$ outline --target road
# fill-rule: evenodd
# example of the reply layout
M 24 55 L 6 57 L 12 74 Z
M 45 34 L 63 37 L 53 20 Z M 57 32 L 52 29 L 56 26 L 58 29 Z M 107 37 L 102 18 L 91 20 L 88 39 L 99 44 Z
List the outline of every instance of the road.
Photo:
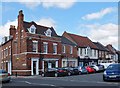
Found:
M 91 87 L 89 88 L 93 87 L 91 88 L 95 87 L 105 88 L 109 87 L 107 88 L 120 88 L 120 83 L 118 82 L 104 82 L 102 79 L 102 74 L 104 73 L 93 73 L 95 74 L 79 75 L 72 76 L 60 77 L 46 77 L 36 76 L 24 77 L 12 78 L 12 81 L 10 83 L 6 83 L 2 85 L 4 87 L 2 88 L 7 87 L 11 88 L 10 87 L 10 86 L 15 88 L 15 86 L 24 87 L 26 88 L 27 87 L 29 88 L 34 86 L 36 87 L 40 86 L 45 87 L 43 86 L 51 87 L 55 87 L 59 88 L 70 87 L 68 88 L 78 87 L 82 86 L 82 88 Z

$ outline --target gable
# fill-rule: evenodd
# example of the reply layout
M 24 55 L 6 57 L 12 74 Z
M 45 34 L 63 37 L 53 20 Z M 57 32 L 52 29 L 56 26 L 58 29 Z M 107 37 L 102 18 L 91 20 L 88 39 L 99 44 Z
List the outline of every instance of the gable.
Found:
M 52 32 L 51 29 L 49 29 L 43 33 L 45 34 L 45 35 L 49 37 L 51 37 Z
M 28 27 L 28 31 L 33 34 L 37 33 L 36 32 L 36 28 L 33 24 L 32 27 L 31 25 L 29 29 Z

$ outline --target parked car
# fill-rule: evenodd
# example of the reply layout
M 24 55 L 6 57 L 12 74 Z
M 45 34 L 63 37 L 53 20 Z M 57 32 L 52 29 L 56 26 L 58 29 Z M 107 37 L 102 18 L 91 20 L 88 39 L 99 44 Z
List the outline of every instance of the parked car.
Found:
M 66 69 L 62 68 L 49 68 L 44 72 L 42 72 L 41 76 L 45 77 L 46 76 L 51 76 L 49 77 L 53 76 L 57 77 L 62 76 L 67 76 L 68 75 L 68 71 Z
M 95 72 L 97 72 L 99 71 L 99 67 L 95 65 L 93 65 L 89 66 L 95 70 Z
M 78 67 L 79 74 L 87 74 L 88 72 L 84 66 L 78 66 L 77 69 Z
M 9 73 L 6 71 L 2 69 L 0 69 L 0 82 L 10 82 L 11 78 Z
M 73 67 L 64 67 L 64 69 L 66 69 L 68 73 L 68 76 L 72 75 L 76 75 L 80 73 L 79 72 L 77 68 Z
M 116 80 L 120 81 L 120 63 L 116 64 L 113 64 L 109 65 L 105 71 L 104 70 L 103 79 L 104 81 L 115 80 Z
M 95 73 L 95 70 L 91 67 L 89 66 L 87 66 L 85 67 L 89 74 L 90 73 Z
M 110 64 L 114 64 L 116 62 L 112 61 L 104 61 L 98 64 L 105 66 L 104 67 L 105 70 Z
M 99 64 L 97 65 L 93 65 L 89 66 L 91 67 L 97 72 L 103 71 L 104 70 L 104 66 Z
M 98 66 L 99 70 L 100 71 L 104 71 L 105 69 L 104 70 L 104 65 L 99 64 L 95 65 Z

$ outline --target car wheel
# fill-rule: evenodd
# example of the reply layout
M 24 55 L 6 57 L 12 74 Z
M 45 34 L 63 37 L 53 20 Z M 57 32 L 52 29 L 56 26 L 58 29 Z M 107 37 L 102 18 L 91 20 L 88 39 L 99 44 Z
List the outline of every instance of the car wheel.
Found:
M 71 74 L 72 73 L 68 72 L 68 76 L 71 76 Z
M 45 77 L 45 74 L 43 73 L 40 75 L 43 77 Z
M 8 83 L 11 81 L 9 80 L 5 81 Z
M 82 74 L 79 70 L 79 75 L 81 75 Z
M 104 76 L 103 77 L 103 81 L 107 81 Z
M 55 77 L 58 77 L 58 73 L 55 73 Z

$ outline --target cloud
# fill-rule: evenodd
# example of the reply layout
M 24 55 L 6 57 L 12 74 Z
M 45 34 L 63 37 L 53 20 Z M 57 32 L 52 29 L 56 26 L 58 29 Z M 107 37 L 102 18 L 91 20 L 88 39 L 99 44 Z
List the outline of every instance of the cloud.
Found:
M 19 3 L 20 1 L 20 3 L 25 5 L 29 8 L 34 8 L 40 5 L 44 7 L 45 8 L 55 7 L 65 9 L 67 9 L 73 6 L 76 1 L 77 0 L 68 0 L 70 1 L 62 0 L 63 1 L 59 0 L 25 0 L 27 1 L 22 0 L 18 0 Z
M 0 25 L 0 43 L 2 38 L 2 37 L 7 36 L 9 35 L 9 31 L 10 25 L 15 25 L 17 28 L 17 19 L 13 21 L 9 21 L 5 24 L 3 25 Z
M 113 44 L 117 49 L 118 47 L 118 25 L 116 24 L 110 23 L 105 24 L 101 25 L 103 24 L 88 24 L 90 25 L 84 24 L 80 25 L 80 30 L 81 28 L 80 33 L 85 36 L 87 35 L 91 40 L 100 42 L 105 45 L 109 44 Z
M 13 21 L 9 21 L 5 24 L 0 26 L 0 43 L 2 41 L 2 37 L 7 36 L 9 35 L 9 31 L 10 25 L 15 25 L 16 29 L 17 27 L 17 19 Z M 34 21 L 39 25 L 44 25 L 42 26 L 52 27 L 56 28 L 56 22 L 51 18 L 43 18 L 38 21 Z
M 116 8 L 112 7 L 108 8 L 106 8 L 101 10 L 101 11 L 89 14 L 86 15 L 81 18 L 84 20 L 88 20 L 99 19 L 108 14 L 114 11 Z
M 54 27 L 55 29 L 56 25 L 56 22 L 51 18 L 41 18 L 40 20 L 36 22 L 37 24 L 49 27 Z

